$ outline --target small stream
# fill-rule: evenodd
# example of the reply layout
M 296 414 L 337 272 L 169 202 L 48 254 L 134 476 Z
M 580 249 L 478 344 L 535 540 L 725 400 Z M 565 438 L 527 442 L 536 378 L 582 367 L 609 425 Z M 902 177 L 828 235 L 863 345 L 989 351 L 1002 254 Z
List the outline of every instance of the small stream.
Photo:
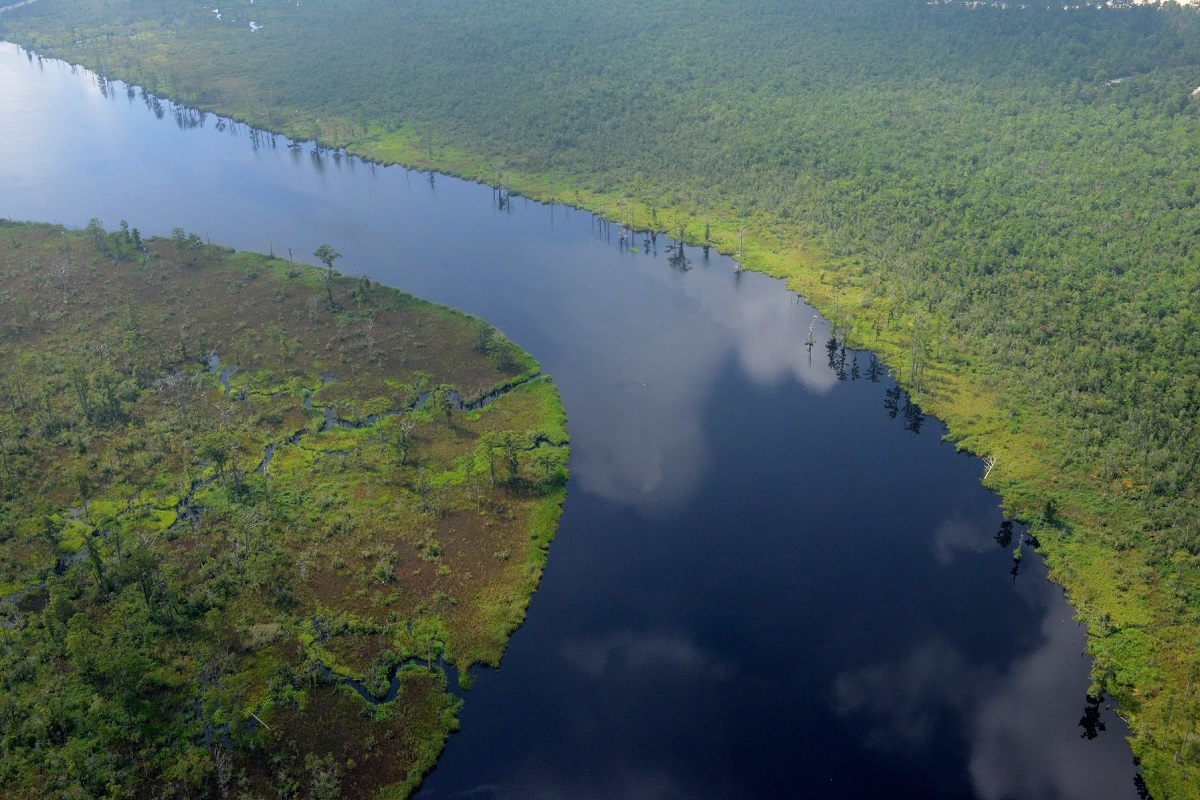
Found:
M 326 432 L 335 428 L 353 430 L 374 427 L 382 416 L 389 417 L 412 412 L 421 409 L 431 396 L 430 392 L 420 393 L 410 407 L 403 409 L 395 409 L 379 414 L 371 415 L 357 422 L 336 417 L 332 405 L 314 405 L 312 390 L 304 390 L 302 403 L 306 410 L 321 409 L 324 414 L 324 420 L 317 432 Z M 541 377 L 540 372 L 530 376 L 511 382 L 471 403 L 464 402 L 456 390 L 448 393 L 455 408 L 461 411 L 477 410 L 487 406 L 507 393 L 530 381 Z M 194 523 L 204 511 L 204 507 L 195 505 L 194 497 L 196 490 L 212 484 L 216 479 L 215 475 L 193 481 L 186 496 L 175 507 L 179 522 Z M 212 350 L 207 357 L 208 373 L 216 375 L 226 397 L 231 397 L 231 378 L 239 369 L 237 365 L 222 366 L 222 362 L 216 350 Z M 271 442 L 266 445 L 263 457 L 255 468 L 251 470 L 251 474 L 266 475 L 278 447 L 285 443 L 294 446 L 299 445 L 308 431 L 303 429 L 290 435 L 282 442 Z M 320 389 L 336 381 L 338 377 L 331 375 L 321 376 Z M 324 455 L 348 455 L 343 451 L 323 450 Z

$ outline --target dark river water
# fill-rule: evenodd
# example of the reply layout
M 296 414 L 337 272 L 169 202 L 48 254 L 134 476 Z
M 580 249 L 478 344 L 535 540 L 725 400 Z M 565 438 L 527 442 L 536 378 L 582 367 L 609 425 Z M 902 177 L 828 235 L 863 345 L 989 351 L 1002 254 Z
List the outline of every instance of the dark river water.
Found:
M 687 247 L 688 269 L 671 263 L 665 236 L 655 252 L 633 251 L 589 213 L 514 199 L 505 210 L 485 186 L 287 148 L 210 115 L 203 119 L 96 77 L 0 43 L 0 216 L 84 226 L 91 217 L 165 236 L 177 225 L 222 244 L 304 258 L 326 241 L 345 254 L 338 266 L 487 318 L 535 356 L 558 383 L 569 416 L 573 452 L 568 500 L 542 583 L 499 671 L 484 671 L 466 700 L 461 727 L 422 791 L 422 797 L 874 797 L 1101 798 L 1137 796 L 1124 723 L 1102 705 L 1096 727 L 1085 695 L 1089 682 L 1084 633 L 1028 545 L 1015 575 L 1012 551 L 1023 539 L 1019 526 L 1006 543 L 997 498 L 981 487 L 982 463 L 942 442 L 943 424 L 915 416 L 886 374 L 872 382 L 869 353 L 846 352 L 844 381 L 829 366 L 826 323 L 778 281 L 736 272 L 730 259 Z

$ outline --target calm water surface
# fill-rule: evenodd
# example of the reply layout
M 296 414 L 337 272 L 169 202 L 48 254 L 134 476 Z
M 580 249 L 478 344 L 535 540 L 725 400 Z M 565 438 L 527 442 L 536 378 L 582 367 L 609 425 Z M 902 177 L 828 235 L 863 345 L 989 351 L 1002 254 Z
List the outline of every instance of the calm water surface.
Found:
M 1026 557 L 1013 575 L 1012 542 L 997 544 L 1002 518 L 996 498 L 980 487 L 981 464 L 940 441 L 943 425 L 908 414 L 890 379 L 869 380 L 870 354 L 847 352 L 844 381 L 828 366 L 825 322 L 816 319 L 812 352 L 804 344 L 815 314 L 775 280 L 735 272 L 731 260 L 688 247 L 689 269 L 671 265 L 663 236 L 655 254 L 632 250 L 588 213 L 516 200 L 501 210 L 487 186 L 286 148 L 212 116 L 200 118 L 58 62 L 32 60 L 14 46 L 0 43 L 0 216 L 83 226 L 94 216 L 113 228 L 123 218 L 146 234 L 166 235 L 177 225 L 227 245 L 304 258 L 326 241 L 345 254 L 339 267 L 485 317 L 536 356 L 557 382 L 569 415 L 573 452 L 569 497 L 542 586 L 499 671 L 484 671 L 468 698 L 461 724 L 422 797 L 897 797 L 1084 798 L 1135 797 L 1133 767 L 1122 721 L 1101 707 L 1102 731 L 1084 725 L 1088 679 L 1083 633 L 1037 558 Z

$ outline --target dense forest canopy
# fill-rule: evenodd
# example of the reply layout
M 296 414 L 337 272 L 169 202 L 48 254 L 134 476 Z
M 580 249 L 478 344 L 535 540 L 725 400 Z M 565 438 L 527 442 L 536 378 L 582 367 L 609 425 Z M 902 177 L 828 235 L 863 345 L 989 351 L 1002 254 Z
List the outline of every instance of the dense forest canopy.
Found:
M 1147 777 L 1159 796 L 1194 795 L 1200 758 L 1193 677 L 1200 676 L 1200 503 L 1197 496 L 1200 396 L 1200 12 L 1173 4 L 1050 6 L 883 0 L 508 2 L 238 2 L 219 11 L 190 0 L 42 0 L 0 20 L 8 37 L 185 100 L 382 159 L 436 167 L 593 208 L 634 228 L 652 227 L 738 253 L 750 266 L 786 276 L 830 316 L 839 335 L 879 351 L 926 406 L 945 417 L 967 447 L 998 457 L 989 479 L 1012 511 L 1035 524 L 1051 565 L 1089 625 L 1099 680 L 1131 718 Z

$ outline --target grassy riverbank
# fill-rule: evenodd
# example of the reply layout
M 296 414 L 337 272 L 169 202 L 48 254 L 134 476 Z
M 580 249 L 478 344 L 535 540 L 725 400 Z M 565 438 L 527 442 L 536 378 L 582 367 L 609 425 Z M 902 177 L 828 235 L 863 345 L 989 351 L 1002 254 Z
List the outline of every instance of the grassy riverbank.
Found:
M 737 255 L 747 267 L 783 277 L 831 319 L 840 337 L 878 352 L 927 411 L 947 421 L 959 444 L 996 461 L 987 479 L 1013 514 L 1030 523 L 1053 571 L 1088 625 L 1098 684 L 1130 720 L 1143 773 L 1158 798 L 1194 796 L 1200 783 L 1199 715 L 1200 551 L 1196 422 L 1200 415 L 1200 249 L 1191 245 L 1200 226 L 1199 150 L 1200 18 L 1191 9 L 1003 10 L 902 2 L 718 3 L 628 2 L 488 5 L 466 0 L 399 8 L 389 3 L 234 6 L 221 11 L 187 1 L 96 0 L 66 5 L 46 0 L 3 19 L 5 36 L 178 99 L 381 161 L 440 170 L 592 210 L 635 229 L 650 228 Z
M 300 793 L 308 797 L 407 796 L 433 765 L 456 724 L 460 702 L 449 690 L 440 658 L 458 667 L 497 663 L 538 582 L 564 497 L 567 433 L 557 393 L 533 360 L 481 321 L 366 280 L 203 244 L 181 230 L 170 240 L 141 241 L 135 229 L 68 231 L 53 226 L 0 222 L 0 407 L 0 719 L 0 784 L 6 797 L 79 796 L 137 797 Z M 367 703 L 348 683 L 383 699 L 395 674 L 400 686 L 394 701 Z M 505 390 L 479 409 L 461 406 L 500 389 Z

